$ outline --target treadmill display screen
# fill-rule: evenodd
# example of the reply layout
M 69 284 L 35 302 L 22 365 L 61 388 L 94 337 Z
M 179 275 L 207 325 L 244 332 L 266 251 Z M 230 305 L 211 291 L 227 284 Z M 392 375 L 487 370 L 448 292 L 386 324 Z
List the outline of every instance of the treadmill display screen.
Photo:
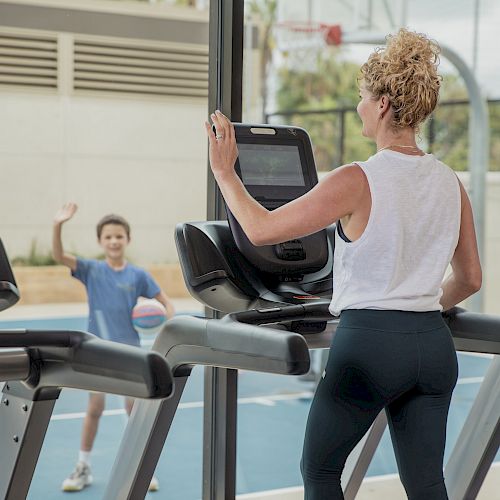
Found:
M 300 154 L 298 146 L 292 145 L 279 145 L 257 144 L 238 143 L 239 157 L 238 157 L 242 180 L 245 185 L 280 186 L 305 186 L 305 181 L 302 171 Z

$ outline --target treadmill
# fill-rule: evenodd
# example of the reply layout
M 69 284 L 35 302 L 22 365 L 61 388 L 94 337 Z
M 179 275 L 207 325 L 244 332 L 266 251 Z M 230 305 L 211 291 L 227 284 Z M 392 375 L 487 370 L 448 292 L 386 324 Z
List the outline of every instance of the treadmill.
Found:
M 174 416 L 191 367 L 195 364 L 294 375 L 305 373 L 309 366 L 308 348 L 329 348 L 338 321 L 328 311 L 332 288 L 332 271 L 334 252 L 334 226 L 309 236 L 280 244 L 258 247 L 252 245 L 231 213 L 227 209 L 228 221 L 204 221 L 179 224 L 176 228 L 176 243 L 185 282 L 191 295 L 210 308 L 226 315 L 221 319 L 175 318 L 168 322 L 152 348 L 164 355 L 172 369 L 176 388 L 174 397 L 161 401 L 140 401 L 131 415 L 105 496 L 106 500 L 139 499 L 144 497 Z M 272 210 L 308 191 L 318 182 L 310 140 L 306 131 L 297 127 L 235 124 L 239 155 L 235 168 L 251 195 L 268 209 Z M 498 448 L 500 404 L 500 369 L 496 364 L 486 377 L 483 394 L 479 394 L 476 403 L 484 425 L 468 425 L 469 435 L 460 436 L 461 448 L 453 452 L 447 471 L 450 499 L 474 499 Z M 500 354 L 500 317 L 473 313 L 455 308 L 447 316 L 457 350 Z M 342 476 L 345 499 L 354 499 L 386 425 L 385 413 L 381 412 L 370 430 L 350 456 Z M 214 456 L 221 443 L 236 442 L 236 427 L 232 425 L 216 429 L 208 443 L 211 452 L 204 454 Z M 234 462 L 227 462 L 217 476 L 235 485 L 236 468 Z M 204 500 L 219 499 L 210 487 L 204 487 Z M 177 344 L 180 334 L 190 338 L 191 345 L 180 348 Z M 484 406 L 486 396 L 490 404 Z M 224 399 L 224 394 L 213 397 Z
M 173 390 L 173 378 L 167 363 L 161 355 L 134 347 L 102 340 L 89 333 L 77 331 L 26 330 L 0 330 L 0 381 L 5 381 L 0 404 L 0 420 L 2 427 L 0 434 L 0 498 L 7 500 L 20 500 L 26 498 L 53 409 L 62 387 L 69 387 L 149 399 L 170 397 Z M 19 292 L 3 245 L 0 239 L 0 311 L 12 306 L 19 300 Z

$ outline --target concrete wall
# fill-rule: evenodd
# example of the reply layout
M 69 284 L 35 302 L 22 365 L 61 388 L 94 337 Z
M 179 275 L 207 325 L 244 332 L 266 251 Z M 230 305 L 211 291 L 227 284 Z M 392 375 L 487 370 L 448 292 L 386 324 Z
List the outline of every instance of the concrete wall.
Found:
M 9 85 L 9 70 L 0 68 L 2 75 L 0 90 L 0 169 L 2 173 L 0 204 L 0 232 L 11 257 L 27 255 L 34 240 L 42 253 L 49 252 L 53 214 L 65 201 L 74 200 L 81 209 L 64 230 L 64 240 L 67 250 L 86 256 L 100 255 L 95 235 L 95 224 L 105 213 L 116 212 L 128 219 L 132 227 L 132 240 L 129 251 L 129 259 L 141 265 L 177 262 L 173 236 L 175 224 L 180 221 L 204 219 L 206 210 L 206 141 L 203 123 L 207 115 L 207 99 L 202 97 L 172 97 L 165 88 L 163 97 L 140 94 L 126 96 L 120 91 L 88 94 L 73 89 L 76 64 L 73 49 L 74 40 L 119 45 L 125 53 L 146 58 L 139 65 L 146 68 L 141 84 L 148 82 L 147 51 L 177 50 L 205 54 L 208 41 L 208 11 L 170 5 L 99 0 L 89 2 L 76 0 L 69 4 L 64 0 L 0 0 L 0 34 L 8 38 L 2 41 L 2 53 L 19 58 L 18 65 L 35 64 L 28 72 L 33 76 L 39 63 L 52 56 L 57 62 L 57 88 L 45 88 L 34 81 L 25 87 Z M 11 36 L 57 39 L 56 56 L 36 50 L 26 51 L 26 45 L 12 45 Z M 112 60 L 109 65 L 130 64 L 132 76 L 135 60 Z
M 1 91 L 0 96 L 0 168 L 2 172 L 2 195 L 0 199 L 0 233 L 11 256 L 26 255 L 34 239 L 42 251 L 50 248 L 52 218 L 56 210 L 67 200 L 74 200 L 80 208 L 74 219 L 64 229 L 64 241 L 67 249 L 86 256 L 95 256 L 101 253 L 96 241 L 94 226 L 99 218 L 109 212 L 119 213 L 130 221 L 132 228 L 132 240 L 129 253 L 130 259 L 139 264 L 173 262 L 177 260 L 173 238 L 175 223 L 182 221 L 204 219 L 206 207 L 206 142 L 203 124 L 206 117 L 206 102 L 193 99 L 139 100 L 73 96 L 61 96 Z

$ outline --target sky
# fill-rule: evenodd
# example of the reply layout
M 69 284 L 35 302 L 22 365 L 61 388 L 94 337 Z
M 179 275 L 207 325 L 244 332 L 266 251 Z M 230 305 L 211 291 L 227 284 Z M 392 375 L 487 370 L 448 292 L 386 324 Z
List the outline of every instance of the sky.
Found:
M 455 50 L 472 68 L 474 57 L 474 8 L 475 0 L 435 1 L 422 0 L 418 1 L 411 1 L 408 18 L 410 27 L 424 31 L 440 42 Z M 499 33 L 498 28 L 500 24 L 500 2 L 493 0 L 479 0 L 478 42 L 476 75 L 484 94 L 491 98 L 500 98 L 500 59 L 498 53 L 500 48 Z M 434 5 L 434 12 L 432 16 L 428 15 L 425 6 Z

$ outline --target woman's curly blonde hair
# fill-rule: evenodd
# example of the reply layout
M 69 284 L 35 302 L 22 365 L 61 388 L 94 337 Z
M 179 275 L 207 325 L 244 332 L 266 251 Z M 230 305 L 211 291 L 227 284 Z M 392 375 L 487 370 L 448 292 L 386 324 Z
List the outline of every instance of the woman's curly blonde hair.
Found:
M 360 72 L 359 83 L 377 99 L 384 95 L 388 96 L 393 112 L 393 120 L 392 124 L 395 129 L 410 127 L 418 130 L 419 125 L 431 114 L 437 104 L 441 80 L 437 72 L 439 61 L 440 46 L 423 34 L 416 33 L 402 28 L 397 34 L 387 36 L 387 47 L 379 47 L 370 55 L 367 61 L 361 68 Z

